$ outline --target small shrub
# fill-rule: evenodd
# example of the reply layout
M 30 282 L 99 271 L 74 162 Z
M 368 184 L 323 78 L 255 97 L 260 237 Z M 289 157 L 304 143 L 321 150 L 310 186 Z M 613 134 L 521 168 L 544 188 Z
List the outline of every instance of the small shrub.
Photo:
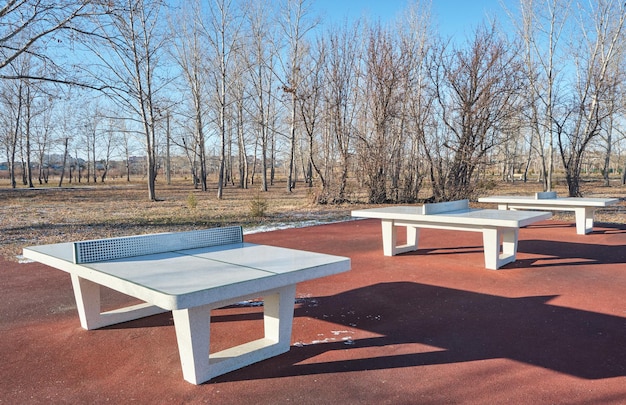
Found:
M 189 193 L 187 197 L 187 205 L 190 209 L 194 209 L 196 208 L 198 203 L 196 195 L 193 193 Z
M 320 204 L 322 200 L 321 195 L 321 190 L 312 188 L 307 188 L 306 195 L 307 200 L 309 204 L 311 204 L 315 205 Z
M 255 197 L 250 201 L 249 206 L 251 216 L 256 218 L 265 216 L 266 211 L 268 207 L 268 203 L 266 199 L 262 197 L 258 192 Z
M 479 181 L 476 188 L 479 189 L 490 191 L 494 190 L 498 187 L 498 183 L 496 181 L 492 179 L 487 179 L 489 180 L 485 180 Z

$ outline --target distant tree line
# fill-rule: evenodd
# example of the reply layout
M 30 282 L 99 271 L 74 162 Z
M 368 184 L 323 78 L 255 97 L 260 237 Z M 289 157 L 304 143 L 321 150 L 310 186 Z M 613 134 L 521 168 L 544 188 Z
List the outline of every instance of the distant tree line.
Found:
M 114 155 L 126 161 L 133 155 L 144 155 L 149 200 L 157 200 L 156 179 L 160 162 L 169 162 L 172 153 L 187 159 L 195 186 L 208 191 L 209 160 L 217 155 L 217 198 L 222 198 L 225 186 L 247 188 L 254 184 L 265 191 L 275 180 L 278 161 L 284 164 L 288 192 L 301 180 L 314 190 L 320 203 L 337 203 L 350 199 L 350 179 L 366 190 L 369 203 L 415 202 L 426 188 L 434 201 L 475 197 L 487 173 L 500 172 L 504 179 L 528 180 L 533 173 L 547 192 L 554 186 L 556 167 L 564 172 L 570 196 L 580 196 L 581 176 L 593 161 L 608 185 L 609 173 L 626 169 L 623 165 L 626 49 L 625 33 L 626 3 L 613 0 L 520 0 L 505 22 L 485 17 L 463 38 L 445 38 L 435 30 L 428 1 L 414 0 L 394 22 L 385 24 L 363 18 L 326 25 L 313 10 L 314 0 L 192 0 L 188 1 L 138 0 L 23 0 L 7 2 L 0 10 L 0 139 L 14 188 L 19 166 L 26 170 L 21 182 L 30 187 L 44 175 L 30 172 L 50 154 L 62 154 L 60 187 L 72 161 L 83 159 L 105 171 Z

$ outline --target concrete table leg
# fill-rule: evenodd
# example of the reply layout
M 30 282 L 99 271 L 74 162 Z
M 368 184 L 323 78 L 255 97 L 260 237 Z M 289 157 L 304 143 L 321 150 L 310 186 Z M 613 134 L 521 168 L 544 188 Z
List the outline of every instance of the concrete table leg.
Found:
M 91 330 L 107 326 L 141 318 L 165 312 L 166 310 L 150 304 L 142 303 L 105 312 L 101 312 L 100 285 L 71 273 L 71 278 L 78 312 L 81 325 L 84 329 Z
M 485 268 L 495 270 L 508 263 L 515 261 L 518 241 L 518 229 L 507 229 L 489 228 L 487 229 L 483 229 L 483 239 L 485 263 Z M 502 241 L 502 254 L 500 253 L 501 247 L 501 239 Z
M 100 285 L 79 277 L 75 274 L 71 274 L 71 279 L 81 326 L 85 329 L 89 330 L 98 328 L 102 326 L 99 321 L 101 304 L 100 303 Z
M 383 254 L 386 256 L 393 256 L 402 253 L 417 250 L 420 229 L 412 226 L 406 226 L 406 244 L 398 246 L 397 243 L 397 230 L 398 226 L 396 226 L 394 220 L 381 220 L 383 245 Z
M 519 230 L 518 228 L 510 228 L 502 230 L 502 253 L 500 256 L 500 266 L 512 262 L 516 261 L 516 254 L 518 246 Z
M 595 207 L 582 207 L 580 208 L 575 208 L 576 226 L 577 230 L 577 234 L 584 235 L 592 232 L 593 230 Z
M 397 235 L 397 231 L 393 221 L 391 220 L 381 220 L 382 232 L 383 252 L 384 256 L 392 256 L 395 254 L 394 249 L 396 245 Z
M 185 380 L 194 384 L 199 384 L 211 378 L 209 367 L 210 322 L 211 306 L 201 306 L 180 310 L 174 310 L 172 311 L 176 332 L 177 341 L 183 374 Z
M 186 381 L 195 384 L 200 384 L 212 378 L 283 353 L 289 350 L 291 337 L 296 286 L 291 285 L 259 294 L 264 297 L 264 338 L 256 340 L 211 354 L 209 353 L 210 339 L 210 313 L 212 309 L 224 306 L 224 302 L 204 306 L 172 311 L 175 325 L 183 376 Z
M 418 243 L 420 232 L 420 228 L 408 226 L 406 228 L 406 246 L 411 248 L 413 251 L 418 249 Z

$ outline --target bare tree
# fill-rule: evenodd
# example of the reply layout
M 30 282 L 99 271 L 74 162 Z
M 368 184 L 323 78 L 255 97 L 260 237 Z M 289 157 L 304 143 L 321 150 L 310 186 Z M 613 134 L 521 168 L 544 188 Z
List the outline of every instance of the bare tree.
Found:
M 159 67 L 161 54 L 166 48 L 166 37 L 159 24 L 162 1 L 158 0 L 147 2 L 139 0 L 126 0 L 108 15 L 109 19 L 108 23 L 101 22 L 95 29 L 102 41 L 91 44 L 91 49 L 101 62 L 96 77 L 107 89 L 107 94 L 122 107 L 134 114 L 128 118 L 141 126 L 146 154 L 146 165 L 148 189 L 148 198 L 152 201 L 156 201 L 157 153 L 157 124 L 159 120 L 158 95 L 163 88 L 157 73 Z
M 322 184 L 322 189 L 326 192 L 327 185 L 323 174 L 318 166 L 317 161 L 319 143 L 317 139 L 322 116 L 322 107 L 323 69 L 325 60 L 326 47 L 324 41 L 319 41 L 315 49 L 309 48 L 309 52 L 305 56 L 301 64 L 301 71 L 302 77 L 299 93 L 297 99 L 301 125 L 306 136 L 303 140 L 301 155 L 302 159 L 302 169 L 305 174 L 305 179 L 309 187 L 313 187 L 313 172 L 314 168 L 319 177 Z
M 503 141 L 502 136 L 514 115 L 518 100 L 521 83 L 520 67 L 517 63 L 516 54 L 502 38 L 498 37 L 495 27 L 483 27 L 478 29 L 466 49 L 457 49 L 447 52 L 445 47 L 440 48 L 433 61 L 431 73 L 439 108 L 440 126 L 439 130 L 440 142 L 439 147 L 444 149 L 447 156 L 440 154 L 435 158 L 432 154 L 428 154 L 432 170 L 434 200 L 453 200 L 471 197 L 476 190 L 475 185 L 477 170 L 484 162 L 487 152 Z M 437 144 L 433 142 L 430 147 L 435 150 Z
M 119 130 L 121 133 L 121 137 L 119 147 L 121 150 L 125 165 L 125 173 L 126 181 L 130 183 L 131 165 L 130 158 L 134 152 L 135 138 L 135 134 L 131 131 L 127 130 L 125 121 L 121 121 L 119 124 Z
M 575 37 L 571 47 L 576 69 L 576 75 L 572 85 L 573 97 L 555 123 L 557 130 L 558 147 L 565 171 L 570 196 L 581 196 L 580 175 L 583 164 L 583 156 L 591 141 L 598 135 L 614 113 L 615 87 L 619 81 L 615 80 L 614 73 L 621 71 L 617 64 L 621 62 L 619 49 L 624 43 L 624 25 L 626 21 L 626 4 L 620 1 L 610 0 L 600 0 L 595 3 L 590 3 L 588 8 L 581 7 L 580 24 L 580 37 Z
M 399 145 L 399 134 L 395 126 L 396 120 L 400 115 L 405 69 L 403 58 L 390 30 L 386 30 L 378 25 L 368 31 L 366 52 L 364 56 L 364 75 L 362 95 L 365 107 L 362 112 L 365 125 L 358 133 L 359 142 L 357 146 L 359 162 L 365 173 L 368 192 L 368 199 L 370 203 L 382 203 L 388 200 L 387 183 L 389 176 L 390 164 Z
M 25 53 L 14 59 L 12 65 L 6 69 L 14 71 L 22 78 L 11 80 L 5 80 L 5 86 L 4 99 L 8 114 L 15 121 L 8 127 L 12 129 L 12 135 L 7 138 L 9 165 L 11 183 L 15 188 L 16 153 L 20 153 L 22 164 L 22 182 L 29 187 L 34 187 L 32 169 L 34 164 L 31 160 L 33 151 L 32 144 L 36 137 L 37 118 L 47 109 L 41 106 L 43 100 L 49 97 L 43 89 L 44 85 L 40 81 L 32 80 L 27 77 L 40 75 L 43 69 L 32 55 Z
M 4 83 L 1 94 L 3 107 L 3 137 L 8 165 L 10 183 L 12 188 L 16 188 L 17 184 L 16 175 L 16 171 L 17 167 L 16 163 L 17 151 L 18 153 L 22 121 L 24 84 L 20 79 L 19 81 Z
M 242 17 L 237 15 L 235 5 L 232 0 L 211 0 L 209 10 L 210 15 L 208 24 L 204 25 L 204 31 L 210 45 L 212 58 L 214 65 L 213 73 L 214 97 L 218 109 L 217 126 L 220 137 L 219 154 L 218 185 L 217 198 L 221 199 L 223 195 L 223 188 L 226 180 L 225 172 L 227 145 L 227 113 L 230 103 L 228 96 L 231 84 L 231 71 L 237 49 L 243 21 Z
M 554 144 L 556 136 L 554 112 L 557 94 L 557 85 L 562 74 L 562 69 L 557 68 L 558 49 L 565 29 L 570 7 L 571 0 L 520 0 L 521 22 L 518 31 L 524 45 L 524 59 L 526 78 L 529 85 L 526 94 L 527 99 L 529 127 L 531 131 L 530 142 L 530 147 L 536 150 L 541 161 L 542 169 L 541 177 L 544 191 L 552 191 L 554 171 Z
M 35 91 L 33 86 L 29 79 L 24 79 L 25 83 L 23 124 L 24 124 L 22 133 L 24 141 L 24 147 L 22 148 L 24 167 L 24 185 L 28 185 L 28 187 L 33 188 L 34 186 L 32 179 L 31 142 L 34 117 L 36 113 L 34 110 L 35 98 Z
M 36 152 L 38 167 L 38 181 L 40 185 L 48 182 L 48 174 L 49 164 L 47 164 L 46 160 L 49 154 L 52 141 L 52 136 L 55 125 L 55 100 L 51 97 L 42 97 L 41 102 L 40 111 L 37 128 L 34 135 L 34 139 L 36 144 Z
M 299 89 L 302 79 L 301 65 L 306 51 L 307 44 L 305 40 L 306 35 L 317 25 L 316 20 L 310 20 L 312 0 L 285 0 L 282 7 L 280 23 L 287 42 L 287 60 L 283 62 L 282 70 L 286 73 L 283 82 L 283 91 L 289 95 L 290 103 L 289 133 L 288 137 L 289 141 L 288 172 L 287 191 L 290 193 L 295 185 L 294 172 L 294 157 L 296 146 L 297 111 L 298 105 L 297 101 Z
M 190 8 L 183 7 L 180 14 L 173 24 L 176 28 L 171 28 L 178 33 L 177 38 L 174 44 L 175 60 L 180 67 L 186 83 L 184 94 L 189 93 L 192 106 L 192 113 L 194 125 L 194 131 L 196 139 L 194 143 L 198 147 L 192 149 L 198 153 L 199 169 L 198 177 L 203 191 L 207 191 L 207 168 L 205 118 L 207 114 L 208 102 L 207 97 L 208 73 L 206 67 L 206 62 L 209 58 L 207 52 L 207 44 L 202 34 L 202 9 L 199 1 L 186 3 Z
M 398 28 L 401 51 L 405 56 L 404 60 L 406 73 L 404 77 L 404 89 L 400 127 L 403 146 L 406 152 L 397 158 L 396 171 L 402 170 L 402 189 L 396 191 L 396 201 L 402 201 L 413 202 L 417 200 L 426 174 L 427 163 L 422 149 L 429 147 L 423 143 L 433 112 L 432 107 L 434 99 L 430 90 L 426 71 L 427 67 L 426 60 L 431 48 L 432 36 L 430 6 L 427 1 L 415 1 L 408 9 Z M 400 176 L 399 172 L 396 177 Z
M 250 98 L 252 106 L 250 112 L 257 134 L 257 144 L 260 148 L 261 160 L 261 191 L 268 191 L 268 168 L 274 164 L 270 161 L 272 153 L 272 115 L 275 109 L 274 81 L 275 77 L 274 73 L 276 60 L 276 44 L 275 33 L 270 22 L 271 9 L 265 1 L 257 0 L 248 4 L 249 9 L 247 13 L 249 34 L 248 49 L 248 72 L 251 83 L 251 91 Z M 255 170 L 256 163 L 252 169 Z
M 100 112 L 102 107 L 97 103 L 88 103 L 84 105 L 82 121 L 82 131 L 84 135 L 84 144 L 86 148 L 87 156 L 87 180 L 88 184 L 92 178 L 94 183 L 97 183 L 96 156 L 98 147 L 100 146 L 98 141 L 100 136 L 100 127 L 102 118 Z
M 69 154 L 69 139 L 67 136 L 64 140 L 63 158 L 62 162 L 61 171 L 58 187 L 62 187 L 62 184 L 64 179 L 65 171 Z M 71 177 L 71 171 L 70 173 L 70 179 Z
M 611 93 L 607 102 L 607 110 L 610 111 L 605 124 L 602 129 L 601 136 L 604 146 L 604 156 L 602 170 L 602 174 L 605 186 L 610 186 L 611 163 L 615 138 L 614 133 L 617 126 L 620 101 L 618 97 L 619 90 L 622 89 L 621 82 L 623 82 L 624 72 L 614 71 L 616 72 L 610 74 L 614 82 L 609 85 Z M 617 63 L 613 65 L 614 69 L 620 66 L 621 64 Z M 619 58 L 622 59 L 623 55 Z
M 351 26 L 345 25 L 340 28 L 330 28 L 328 33 L 324 71 L 324 88 L 326 131 L 329 135 L 321 139 L 324 145 L 326 168 L 323 172 L 315 166 L 319 176 L 322 180 L 322 190 L 321 201 L 334 201 L 341 202 L 345 200 L 352 153 L 352 141 L 355 136 L 356 122 L 359 109 L 358 99 L 359 95 L 358 89 L 360 76 L 361 44 L 357 39 L 362 28 L 362 23 L 358 21 Z M 332 181 L 331 170 L 335 160 L 340 171 L 336 195 L 331 194 Z
M 102 145 L 104 152 L 99 162 L 101 166 L 102 173 L 100 173 L 100 180 L 103 184 L 107 177 L 113 152 L 114 146 L 117 142 L 117 138 L 118 130 L 116 121 L 112 119 L 107 119 L 107 128 L 103 132 L 101 137 Z
M 249 184 L 249 169 L 247 149 L 249 141 L 249 136 L 246 136 L 249 118 L 248 116 L 249 102 L 247 102 L 248 94 L 251 90 L 249 81 L 247 79 L 247 57 L 245 54 L 247 44 L 242 40 L 242 48 L 236 55 L 236 62 L 234 66 L 233 79 L 231 90 L 234 101 L 232 113 L 233 117 L 233 123 L 235 128 L 237 141 L 238 175 L 239 173 L 239 187 L 243 189 L 247 189 Z

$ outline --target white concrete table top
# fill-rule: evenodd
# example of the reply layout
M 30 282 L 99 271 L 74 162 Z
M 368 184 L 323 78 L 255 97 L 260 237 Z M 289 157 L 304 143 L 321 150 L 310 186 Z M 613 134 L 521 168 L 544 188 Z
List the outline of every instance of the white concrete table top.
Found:
M 510 196 L 494 196 L 482 197 L 478 199 L 479 202 L 494 203 L 528 204 L 540 206 L 552 206 L 556 207 L 563 206 L 565 207 L 572 206 L 606 207 L 610 205 L 617 204 L 620 200 L 617 198 L 579 197 L 567 197 L 545 198 L 536 198 L 532 196 L 525 196 L 514 195 Z
M 444 212 L 433 214 L 423 214 L 423 206 L 392 206 L 388 207 L 355 210 L 350 214 L 354 217 L 402 220 L 436 224 L 466 225 L 479 226 L 524 227 L 540 220 L 550 219 L 551 215 L 546 213 L 541 213 L 525 211 L 503 211 L 495 209 L 464 209 Z
M 348 258 L 271 246 L 242 243 L 160 253 L 91 263 L 74 264 L 72 254 L 72 243 L 62 243 L 24 248 L 24 256 L 67 272 L 76 274 L 81 277 L 169 310 L 180 309 L 202 305 L 273 288 L 347 271 L 351 265 Z

